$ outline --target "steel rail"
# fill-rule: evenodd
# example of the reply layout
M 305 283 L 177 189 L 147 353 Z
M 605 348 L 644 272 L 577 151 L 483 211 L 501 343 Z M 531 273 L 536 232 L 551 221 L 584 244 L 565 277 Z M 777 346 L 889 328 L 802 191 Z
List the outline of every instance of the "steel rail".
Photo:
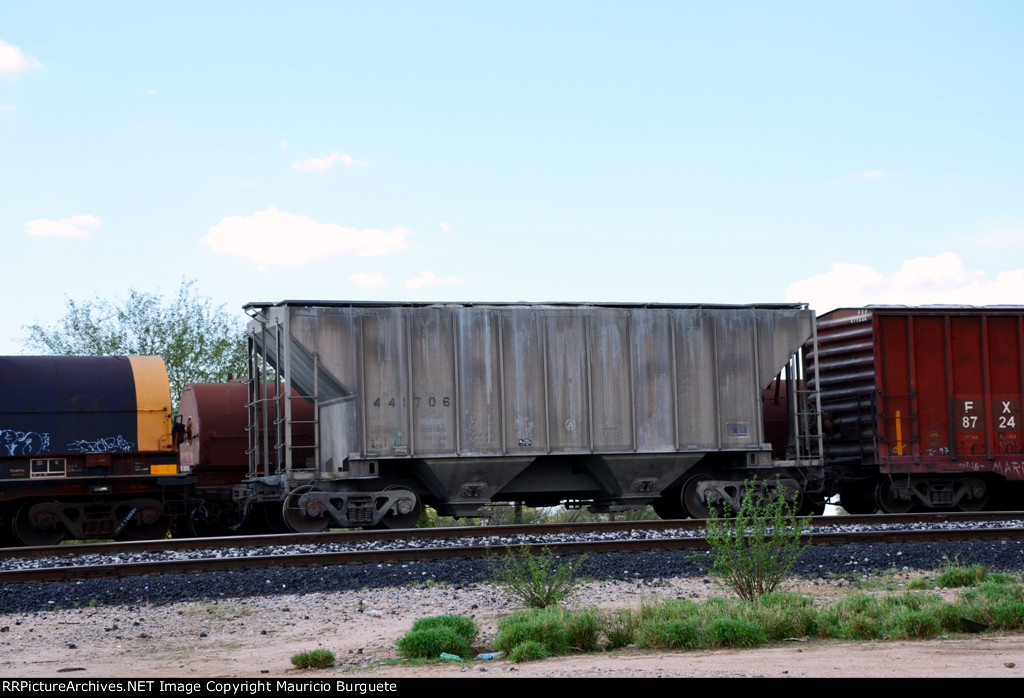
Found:
M 334 530 L 318 533 L 296 533 L 200 538 L 178 538 L 125 542 L 70 543 L 54 546 L 0 548 L 0 560 L 39 557 L 126 554 L 144 552 L 186 551 L 232 548 L 259 548 L 272 546 L 369 543 L 384 541 L 405 540 L 412 541 L 439 538 L 484 538 L 604 532 L 677 530 L 696 531 L 704 527 L 705 520 L 683 519 L 676 520 L 619 521 L 576 523 L 547 523 L 370 530 Z M 913 514 L 882 514 L 811 517 L 811 525 L 816 527 L 833 525 L 852 526 L 960 523 L 1024 520 L 1024 512 L 929 512 Z
M 291 567 L 318 567 L 365 564 L 394 564 L 461 559 L 484 559 L 497 553 L 492 545 L 436 548 L 408 548 L 389 550 L 304 553 L 148 562 L 129 562 L 113 564 L 56 567 L 0 571 L 0 584 L 35 583 L 46 581 L 74 581 L 84 579 L 196 573 L 215 571 L 237 571 Z M 1024 528 L 1001 528 L 972 530 L 896 530 L 820 533 L 802 537 L 805 543 L 816 546 L 857 545 L 959 541 L 968 540 L 1024 540 Z M 694 551 L 707 550 L 708 546 L 704 538 L 632 539 L 611 541 L 547 543 L 539 546 L 561 556 L 687 550 Z

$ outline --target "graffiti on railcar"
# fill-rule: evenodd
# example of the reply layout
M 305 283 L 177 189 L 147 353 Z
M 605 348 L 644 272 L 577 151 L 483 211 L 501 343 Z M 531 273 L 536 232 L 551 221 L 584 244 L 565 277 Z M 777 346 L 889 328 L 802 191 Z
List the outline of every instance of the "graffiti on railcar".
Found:
M 0 429 L 0 454 L 13 456 L 37 454 L 45 452 L 49 448 L 50 438 L 49 433 L 40 433 L 32 431 L 25 432 L 8 429 Z
M 81 439 L 68 444 L 68 450 L 71 452 L 126 452 L 135 450 L 135 443 L 125 440 L 123 435 L 119 435 L 100 438 L 95 440 L 91 440 Z

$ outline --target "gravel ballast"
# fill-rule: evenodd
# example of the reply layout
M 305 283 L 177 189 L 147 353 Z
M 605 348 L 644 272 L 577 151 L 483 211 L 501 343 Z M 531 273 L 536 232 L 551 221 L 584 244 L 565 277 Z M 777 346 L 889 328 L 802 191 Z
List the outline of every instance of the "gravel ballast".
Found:
M 156 606 L 184 602 L 295 594 L 311 594 L 436 584 L 465 585 L 487 581 L 491 562 L 481 561 L 447 561 L 384 565 L 362 565 L 241 571 L 218 571 L 199 574 L 147 576 L 118 579 L 91 579 L 74 582 L 49 582 L 33 584 L 9 584 L 0 586 L 0 613 L 20 613 L 99 604 L 106 606 L 147 604 Z M 894 570 L 928 572 L 948 566 L 982 565 L 992 571 L 1024 571 L 1024 541 L 988 541 L 978 542 L 821 546 L 808 548 L 791 573 L 803 579 L 856 578 Z M 592 580 L 652 582 L 659 579 L 706 576 L 709 565 L 708 553 L 685 552 L 648 552 L 632 554 L 607 554 L 587 557 L 580 574 Z

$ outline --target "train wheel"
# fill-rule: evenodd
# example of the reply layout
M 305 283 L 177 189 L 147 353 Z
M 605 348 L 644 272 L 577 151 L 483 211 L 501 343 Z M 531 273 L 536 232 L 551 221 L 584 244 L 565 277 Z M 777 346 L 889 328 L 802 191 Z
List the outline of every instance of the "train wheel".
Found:
M 989 496 L 988 489 L 983 482 L 977 481 L 972 481 L 972 486 L 968 488 L 974 496 L 970 498 L 965 496 L 961 497 L 957 504 L 957 508 L 961 511 L 968 512 L 975 512 L 984 510 L 989 500 Z
M 400 486 L 386 487 L 384 491 L 401 490 L 409 493 L 410 497 L 402 497 L 374 528 L 383 529 L 405 529 L 414 528 L 419 521 L 423 511 L 422 500 L 412 491 Z
M 682 489 L 681 501 L 681 505 L 686 515 L 692 518 L 699 519 L 707 519 L 710 515 L 710 506 L 698 495 L 698 488 L 701 483 L 707 482 L 713 479 L 710 475 L 700 474 L 692 477 L 687 481 Z
M 873 494 L 867 488 L 859 487 L 846 487 L 841 490 L 839 494 L 839 506 L 849 514 L 854 515 L 872 514 L 878 509 Z
M 130 504 L 118 506 L 115 515 L 119 520 L 123 517 L 130 517 L 120 532 L 116 534 L 115 539 L 119 541 L 134 541 L 153 540 L 165 538 L 170 529 L 171 521 L 169 517 L 162 515 L 161 508 L 157 501 L 148 505 L 141 503 L 134 506 Z
M 330 517 L 326 515 L 323 504 L 315 500 L 310 500 L 304 507 L 300 506 L 300 499 L 305 493 L 315 491 L 315 486 L 305 485 L 296 488 L 286 497 L 282 509 L 282 515 L 285 525 L 292 531 L 298 533 L 314 533 L 326 530 L 330 521 Z
M 229 536 L 235 533 L 213 516 L 212 512 L 207 509 L 204 504 L 193 508 L 189 514 L 175 518 L 172 527 L 172 537 L 179 538 L 199 538 Z
M 31 511 L 39 505 L 28 502 L 19 507 L 12 518 L 11 534 L 20 545 L 33 547 L 59 544 L 67 533 L 56 516 L 44 507 Z
M 663 491 L 660 497 L 652 502 L 652 507 L 655 513 L 662 519 L 669 520 L 686 518 L 687 514 L 680 499 L 681 495 L 681 490 L 677 489 Z
M 7 547 L 12 547 L 20 544 L 13 535 L 11 518 L 6 510 L 0 507 L 0 548 Z
M 167 517 L 159 517 L 158 521 L 148 524 L 139 524 L 131 523 L 122 530 L 115 539 L 122 541 L 133 541 L 156 540 L 161 539 L 166 537 L 170 529 L 171 520 Z
M 824 498 L 819 498 L 804 494 L 802 500 L 798 513 L 799 516 L 820 516 L 824 514 L 826 504 Z
M 876 498 L 879 506 L 884 512 L 900 514 L 909 512 L 915 503 L 911 500 L 898 499 L 894 491 L 892 483 L 887 480 L 883 479 L 879 481 L 876 490 Z
M 291 531 L 285 522 L 283 516 L 283 506 L 270 502 L 260 505 L 254 509 L 251 519 L 254 530 L 258 533 L 265 533 L 278 534 L 291 533 Z

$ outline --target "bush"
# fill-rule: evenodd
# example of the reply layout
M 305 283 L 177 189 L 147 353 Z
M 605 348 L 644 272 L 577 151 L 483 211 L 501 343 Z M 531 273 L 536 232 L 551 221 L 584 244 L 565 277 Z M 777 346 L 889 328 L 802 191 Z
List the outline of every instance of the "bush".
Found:
M 291 663 L 298 668 L 326 669 L 334 665 L 335 661 L 335 655 L 331 651 L 323 649 L 314 650 L 301 652 L 291 657 Z
M 744 600 L 752 600 L 776 590 L 809 544 L 800 538 L 810 521 L 797 516 L 798 505 L 788 499 L 784 487 L 777 481 L 773 487 L 754 479 L 745 481 L 740 510 L 734 513 L 729 511 L 719 514 L 714 507 L 706 524 L 705 536 L 712 553 L 712 572 L 722 577 L 728 587 Z
M 479 631 L 474 621 L 464 616 L 454 615 L 445 615 L 418 619 L 413 625 L 411 631 L 397 640 L 397 648 L 403 656 L 411 658 L 438 658 L 443 653 L 453 654 L 466 659 L 473 654 L 472 644 L 477 638 Z
M 527 607 L 541 609 L 560 604 L 574 595 L 582 581 L 575 576 L 585 560 L 585 556 L 577 558 L 573 561 L 558 562 L 548 548 L 543 548 L 539 554 L 532 553 L 531 546 L 527 545 L 516 550 L 508 549 L 505 556 L 498 559 L 492 569 L 494 582 L 503 587 L 507 594 Z

